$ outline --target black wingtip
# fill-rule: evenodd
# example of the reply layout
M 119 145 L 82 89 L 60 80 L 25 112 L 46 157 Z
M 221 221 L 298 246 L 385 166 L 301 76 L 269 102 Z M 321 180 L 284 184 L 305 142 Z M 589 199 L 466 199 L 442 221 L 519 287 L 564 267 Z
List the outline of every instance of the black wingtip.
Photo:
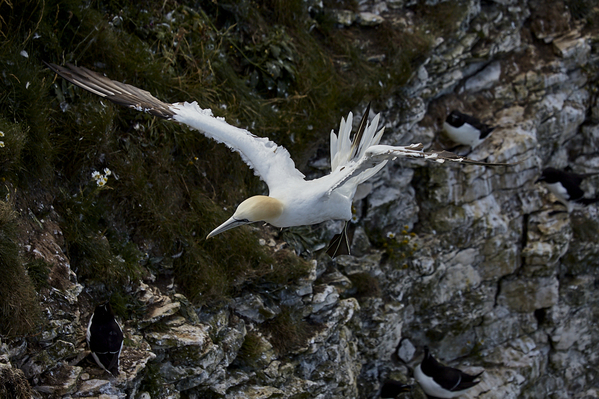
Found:
M 59 66 L 55 64 L 47 62 L 44 60 L 41 61 L 47 66 L 45 67 L 47 67 L 56 74 L 60 75 L 59 70 Z
M 351 255 L 351 242 L 353 238 L 354 229 L 346 223 L 341 233 L 335 235 L 331 240 L 326 251 L 327 254 L 332 258 L 342 255 Z
M 488 125 L 484 125 L 485 128 L 481 130 L 480 138 L 483 139 L 489 136 L 495 129 L 495 127 L 489 127 Z
M 352 141 L 351 152 L 351 158 L 353 158 L 358 151 L 360 146 L 361 141 L 367 125 L 368 119 L 370 112 L 371 102 L 369 102 L 364 112 L 356 133 Z
M 109 100 L 116 104 L 140 111 L 146 112 L 163 119 L 172 119 L 176 113 L 170 108 L 170 104 L 165 103 L 154 97 L 151 93 L 128 84 L 116 81 L 84 67 L 80 67 L 67 63 L 65 68 L 52 63 L 48 63 L 43 61 L 51 70 L 71 83 L 83 89 L 101 97 Z

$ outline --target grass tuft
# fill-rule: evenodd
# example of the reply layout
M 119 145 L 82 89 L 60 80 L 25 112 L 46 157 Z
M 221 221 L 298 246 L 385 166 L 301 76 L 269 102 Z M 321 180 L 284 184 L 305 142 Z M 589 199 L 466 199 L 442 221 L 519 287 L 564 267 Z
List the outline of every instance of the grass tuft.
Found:
M 238 366 L 247 366 L 254 369 L 259 362 L 266 348 L 264 339 L 256 331 L 249 331 L 246 335 L 243 343 L 239 350 L 236 358 L 234 361 L 233 365 Z
M 0 370 L 0 397 L 4 398 L 19 399 L 29 399 L 34 397 L 34 392 L 27 380 L 23 372 L 19 368 L 2 367 Z
M 352 295 L 359 299 L 371 297 L 381 297 L 381 290 L 380 285 L 377 279 L 366 272 L 359 272 L 361 273 L 350 274 L 349 277 L 356 292 Z
M 450 38 L 458 31 L 463 20 L 466 16 L 467 6 L 459 2 L 448 1 L 439 3 L 434 5 L 429 5 L 425 3 L 418 3 L 414 8 L 415 13 L 418 20 L 422 24 L 424 29 L 431 30 L 437 37 Z
M 19 124 L 11 122 L 4 118 L 0 118 L 0 179 L 2 182 L 9 181 L 15 181 L 20 169 L 20 165 L 21 155 L 27 139 L 27 132 L 23 131 L 23 127 Z
M 43 288 L 49 288 L 50 286 L 49 280 L 51 268 L 51 265 L 42 259 L 34 259 L 26 264 L 26 270 L 28 275 L 36 290 L 38 291 Z
M 290 307 L 282 307 L 281 312 L 277 317 L 264 323 L 262 327 L 263 331 L 268 333 L 270 337 L 269 340 L 272 344 L 275 351 L 278 356 L 282 356 L 299 349 L 305 345 L 318 327 L 310 324 L 302 318 L 301 311 Z
M 2 279 L 0 279 L 0 333 L 4 335 L 24 335 L 31 332 L 39 321 L 40 317 L 35 289 L 26 271 L 24 263 L 19 253 L 17 215 L 9 202 L 0 201 L 0 270 L 2 270 Z

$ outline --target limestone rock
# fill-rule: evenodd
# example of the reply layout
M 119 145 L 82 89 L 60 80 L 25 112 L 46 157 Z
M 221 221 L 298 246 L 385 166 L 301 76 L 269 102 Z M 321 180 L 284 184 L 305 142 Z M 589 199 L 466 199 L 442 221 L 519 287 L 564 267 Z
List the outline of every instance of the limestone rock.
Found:
M 384 18 L 383 18 L 379 15 L 373 13 L 367 12 L 362 12 L 357 15 L 357 21 L 360 25 L 370 27 L 379 25 L 384 22 Z
M 548 308 L 556 304 L 558 300 L 558 295 L 559 281 L 554 277 L 540 277 L 523 280 L 502 280 L 500 295 L 498 302 L 506 305 L 515 311 L 520 312 L 532 312 L 538 309 Z
M 271 307 L 265 304 L 262 298 L 256 295 L 249 294 L 237 299 L 234 307 L 236 312 L 240 315 L 258 323 L 262 323 L 266 320 L 274 318 L 280 312 L 280 308 L 276 305 Z

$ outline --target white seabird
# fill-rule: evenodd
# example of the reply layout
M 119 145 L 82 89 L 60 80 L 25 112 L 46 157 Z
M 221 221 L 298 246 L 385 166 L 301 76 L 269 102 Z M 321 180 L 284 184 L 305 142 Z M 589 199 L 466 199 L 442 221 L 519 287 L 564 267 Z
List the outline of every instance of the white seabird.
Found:
M 351 207 L 353 198 L 358 186 L 378 172 L 390 160 L 398 157 L 421 158 L 441 163 L 448 161 L 480 165 L 506 166 L 510 164 L 496 164 L 474 161 L 446 151 L 435 151 L 423 152 L 421 143 L 407 146 L 395 146 L 379 145 L 384 129 L 377 130 L 380 114 L 375 115 L 371 123 L 367 123 L 368 109 L 364 114 L 357 133 L 351 141 L 352 117 L 351 111 L 346 120 L 342 118 L 338 136 L 332 130 L 330 147 L 331 161 L 331 174 L 310 181 L 297 169 L 287 150 L 266 138 L 257 136 L 244 129 L 230 125 L 222 118 L 214 117 L 210 109 L 201 109 L 196 102 L 166 103 L 159 100 L 148 92 L 127 84 L 115 81 L 82 67 L 78 67 L 68 64 L 64 67 L 46 63 L 52 70 L 70 82 L 93 93 L 116 103 L 166 119 L 179 122 L 199 131 L 206 136 L 224 144 L 241 155 L 244 162 L 268 185 L 269 196 L 259 195 L 253 196 L 240 203 L 232 217 L 208 234 L 207 239 L 237 226 L 262 221 L 279 228 L 315 224 L 329 220 L 350 220 L 352 216 Z

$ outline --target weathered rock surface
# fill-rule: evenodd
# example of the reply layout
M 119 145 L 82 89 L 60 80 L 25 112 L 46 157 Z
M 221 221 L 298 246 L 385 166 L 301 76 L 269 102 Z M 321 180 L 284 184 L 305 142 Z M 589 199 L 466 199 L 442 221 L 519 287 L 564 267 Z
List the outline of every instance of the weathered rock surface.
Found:
M 421 65 L 405 90 L 409 99 L 390 98 L 383 113 L 387 144 L 444 145 L 448 141 L 439 134 L 445 114 L 456 107 L 497 127 L 488 139 L 468 155 L 474 159 L 514 163 L 514 167 L 450 167 L 403 161 L 392 164 L 374 178 L 359 201 L 354 256 L 313 260 L 311 273 L 272 293 L 245 292 L 221 309 L 194 309 L 180 293 L 160 291 L 149 279 L 132 284 L 132 292 L 146 311 L 135 320 L 124 320 L 126 341 L 121 358 L 121 376 L 111 377 L 85 358 L 84 332 L 92 307 L 59 245 L 60 231 L 24 248 L 39 255 L 66 276 L 41 299 L 49 315 L 46 329 L 34 340 L 5 340 L 0 347 L 0 372 L 20 381 L 24 375 L 35 390 L 34 397 L 164 398 L 196 398 L 374 398 L 386 378 L 410 379 L 407 366 L 418 362 L 422 345 L 428 345 L 437 357 L 451 365 L 474 371 L 486 370 L 479 385 L 466 396 L 473 398 L 537 398 L 598 397 L 599 295 L 596 289 L 599 259 L 599 216 L 596 205 L 565 214 L 544 187 L 534 183 L 543 167 L 569 167 L 578 172 L 599 171 L 599 111 L 597 69 L 599 34 L 578 26 L 564 6 L 552 14 L 538 1 L 468 1 L 459 2 L 464 10 L 454 37 L 438 39 L 430 57 Z M 409 7 L 418 1 L 359 1 L 359 11 L 338 9 L 333 14 L 339 29 L 355 24 L 370 27 L 389 21 L 410 28 Z M 265 329 L 285 314 L 298 329 L 280 342 L 275 329 Z M 585 187 L 593 196 L 598 178 L 590 178 Z M 404 397 L 424 397 L 417 386 Z

